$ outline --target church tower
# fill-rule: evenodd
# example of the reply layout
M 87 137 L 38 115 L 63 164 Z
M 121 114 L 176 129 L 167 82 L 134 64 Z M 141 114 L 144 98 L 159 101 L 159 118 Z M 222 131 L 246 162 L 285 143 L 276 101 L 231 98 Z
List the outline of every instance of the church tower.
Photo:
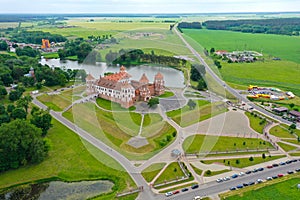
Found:
M 165 90 L 164 84 L 165 84 L 163 75 L 159 72 L 155 75 L 154 84 L 155 92 L 155 96 L 156 95 L 158 96 L 164 94 Z

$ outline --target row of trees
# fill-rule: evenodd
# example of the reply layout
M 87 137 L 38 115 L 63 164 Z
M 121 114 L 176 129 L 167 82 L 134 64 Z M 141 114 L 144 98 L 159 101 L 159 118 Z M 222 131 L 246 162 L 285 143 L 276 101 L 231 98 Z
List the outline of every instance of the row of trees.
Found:
M 47 39 L 51 42 L 63 42 L 67 41 L 67 38 L 61 35 L 57 34 L 52 34 L 48 32 L 38 31 L 29 31 L 23 30 L 19 32 L 17 32 L 12 34 L 11 39 L 12 42 L 23 43 L 40 44 L 42 43 L 42 39 Z
M 182 29 L 180 28 L 195 29 L 202 29 L 202 26 L 200 22 L 181 22 L 178 24 L 178 28 Z
M 203 26 L 206 26 L 207 29 L 218 30 L 226 30 L 243 32 L 252 33 L 261 33 L 272 34 L 293 35 L 297 35 L 298 37 L 300 30 L 300 19 L 298 18 L 280 18 L 276 19 L 264 19 L 242 20 L 225 20 L 221 21 L 217 20 L 213 21 L 207 21 L 203 23 Z

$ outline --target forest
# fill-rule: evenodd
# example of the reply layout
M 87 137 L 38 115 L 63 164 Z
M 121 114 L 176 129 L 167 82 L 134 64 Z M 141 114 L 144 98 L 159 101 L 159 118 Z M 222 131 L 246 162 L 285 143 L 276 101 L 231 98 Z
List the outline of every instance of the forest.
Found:
M 279 18 L 277 19 L 270 19 L 248 20 L 237 20 L 207 21 L 202 24 L 204 27 L 205 25 L 207 29 L 216 30 L 225 30 L 242 32 L 251 33 L 260 33 L 271 34 L 290 35 L 294 35 L 299 36 L 300 28 L 300 18 Z
M 60 42 L 64 42 L 68 39 L 67 38 L 61 35 L 57 34 L 52 34 L 48 32 L 36 31 L 28 31 L 22 30 L 22 31 L 17 33 L 13 33 L 11 37 L 12 42 L 23 43 L 41 44 L 42 43 L 42 39 L 47 39 L 51 42 L 56 42 L 54 43 Z

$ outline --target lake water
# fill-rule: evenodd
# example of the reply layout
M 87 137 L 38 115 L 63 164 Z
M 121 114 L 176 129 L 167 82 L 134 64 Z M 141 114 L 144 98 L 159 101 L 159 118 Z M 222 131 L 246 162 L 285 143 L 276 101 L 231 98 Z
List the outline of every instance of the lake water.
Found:
M 66 200 L 64 199 L 73 200 L 83 200 L 91 198 L 99 195 L 105 193 L 111 192 L 114 184 L 109 181 L 92 181 L 70 182 L 70 183 L 58 181 L 51 181 L 53 182 L 46 183 L 36 184 L 18 187 L 11 190 L 5 194 L 0 194 L 0 199 L 8 200 L 13 199 L 27 199 L 50 200 Z
M 153 82 L 155 75 L 159 72 L 164 75 L 165 83 L 167 87 L 184 88 L 184 76 L 182 72 L 178 70 L 172 68 L 166 67 L 160 67 L 143 65 L 141 66 L 136 66 L 127 68 L 128 73 L 132 75 L 132 80 L 139 80 L 144 72 L 146 74 L 150 82 Z M 42 58 L 40 62 L 41 64 L 46 65 L 46 64 L 51 67 L 64 67 L 67 69 L 85 69 L 86 73 L 91 73 L 96 79 L 101 75 L 103 76 L 105 72 L 118 72 L 120 67 L 114 66 L 107 66 L 106 63 L 98 63 L 95 65 L 84 64 L 80 64 L 76 61 L 60 61 L 60 59 L 46 59 Z

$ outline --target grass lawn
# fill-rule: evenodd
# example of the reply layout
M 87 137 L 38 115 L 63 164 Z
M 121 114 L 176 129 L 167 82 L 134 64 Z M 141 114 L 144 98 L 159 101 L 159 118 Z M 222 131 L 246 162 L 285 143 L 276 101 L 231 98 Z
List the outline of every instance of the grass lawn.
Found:
M 164 91 L 166 92 L 158 97 L 161 98 L 166 98 L 174 96 L 174 93 L 170 91 Z
M 287 90 L 291 90 L 300 96 L 300 91 L 299 87 L 300 81 L 296 78 L 300 76 L 299 65 L 296 63 L 300 63 L 299 51 L 300 41 L 299 37 L 293 37 L 280 35 L 264 34 L 253 34 L 227 31 L 213 30 L 208 30 L 204 29 L 200 30 L 185 29 L 183 34 L 187 37 L 190 37 L 199 44 L 208 49 L 213 47 L 217 50 L 223 50 L 232 51 L 245 49 L 261 52 L 265 55 L 265 62 L 245 63 L 241 63 L 229 64 L 222 61 L 222 68 L 220 72 L 225 81 L 231 83 L 241 85 L 258 84 L 258 85 L 278 87 Z M 272 61 L 272 57 L 280 57 L 282 61 Z M 273 73 L 267 73 L 271 71 Z
M 115 169 L 122 169 L 121 165 L 106 154 L 97 149 L 89 144 L 90 146 L 84 146 L 81 140 L 77 135 L 55 120 L 52 120 L 53 126 L 49 131 L 47 137 L 51 140 L 52 146 L 48 157 L 43 162 L 39 164 L 26 166 L 16 170 L 11 170 L 0 174 L 0 188 L 4 188 L 25 183 L 31 183 L 46 180 L 58 179 L 66 181 L 94 180 L 99 179 L 106 179 L 111 180 L 115 183 L 114 192 L 115 193 L 107 195 L 104 199 L 114 199 L 116 192 L 119 191 L 119 192 L 134 186 L 135 185 L 130 177 L 124 170 L 120 171 Z M 101 163 L 98 159 L 101 158 Z M 92 152 L 93 155 L 89 154 Z
M 196 173 L 197 174 L 200 176 L 202 175 L 203 170 L 200 169 L 196 167 L 192 164 L 191 165 L 191 166 Z
M 193 110 L 190 109 L 188 105 L 187 105 L 180 109 L 172 111 L 167 112 L 167 116 L 172 118 L 176 123 L 183 127 L 186 127 L 201 121 L 205 120 L 222 113 L 227 111 L 225 104 L 221 102 L 213 103 L 212 104 L 207 101 L 201 100 L 197 100 L 199 101 L 194 101 L 198 104 L 197 105 Z
M 184 177 L 184 174 L 181 169 L 178 163 L 176 162 L 172 162 L 174 163 L 170 163 L 166 169 L 163 172 L 157 179 L 155 182 L 155 184 L 163 183 L 164 181 L 168 181 L 167 182 L 175 179 L 178 178 Z
M 165 122 L 163 124 L 159 131 L 151 130 L 156 133 L 148 137 L 147 137 L 149 144 L 140 148 L 135 148 L 127 144 L 127 142 L 132 136 L 136 136 L 139 131 L 141 121 L 141 115 L 137 113 L 129 112 L 107 112 L 97 108 L 94 104 L 90 103 L 86 103 L 84 104 L 77 104 L 69 110 L 62 115 L 71 121 L 76 123 L 77 125 L 93 135 L 115 149 L 128 158 L 136 160 L 143 159 L 148 159 L 154 155 L 163 148 L 172 142 L 176 138 L 171 135 L 175 130 L 172 126 Z M 170 138 L 167 142 L 167 135 L 171 136 Z
M 295 150 L 298 148 L 284 143 L 278 142 L 277 143 L 284 151 L 288 152 L 289 151 Z
M 96 98 L 98 99 L 96 101 L 98 105 L 104 109 L 112 111 L 132 111 L 136 109 L 134 106 L 133 106 L 128 109 L 121 107 L 121 105 L 117 103 L 104 99 L 100 98 Z
M 46 59 L 55 59 L 59 58 L 59 57 L 58 53 L 43 53 L 42 56 Z
M 299 175 L 298 174 L 296 175 L 291 175 L 274 180 L 248 187 L 247 188 L 231 192 L 225 193 L 227 194 L 220 195 L 221 199 L 232 200 L 262 200 L 260 199 L 269 200 L 274 200 L 272 199 L 283 200 L 287 199 L 292 200 L 296 200 L 300 199 L 300 194 L 298 188 L 297 190 L 297 185 L 300 181 Z
M 229 151 L 241 150 L 254 149 L 260 149 L 273 148 L 271 144 L 261 139 L 249 138 L 242 138 L 228 137 L 222 136 L 218 137 L 218 136 L 196 135 L 195 135 L 188 137 L 183 143 L 183 148 L 186 153 L 194 153 L 212 151 L 224 152 L 228 150 Z
M 293 129 L 293 131 L 292 129 L 293 133 L 300 137 L 300 130 L 298 129 Z M 289 126 L 285 124 L 281 124 L 284 128 L 289 129 Z
M 205 177 L 209 177 L 221 174 L 231 171 L 232 170 L 225 169 L 224 170 L 216 171 L 205 171 L 204 175 Z
M 72 101 L 70 99 L 66 98 L 61 95 L 52 95 L 44 94 L 42 95 L 37 97 L 37 99 L 43 103 L 51 109 L 55 111 L 62 111 L 70 105 L 71 105 Z
M 142 175 L 145 179 L 147 182 L 151 182 L 155 177 L 162 169 L 166 164 L 167 163 L 157 163 L 150 165 L 150 166 L 143 170 L 141 174 L 142 174 Z
M 300 145 L 300 141 L 299 143 L 298 139 L 283 139 L 283 141 L 284 141 L 295 144 Z
M 292 134 L 285 128 L 279 125 L 276 126 L 272 128 L 271 128 L 269 133 L 277 137 L 284 138 L 294 138 L 296 137 Z
M 201 161 L 202 163 L 207 164 L 218 163 L 222 164 L 226 166 L 230 166 L 240 168 L 242 168 L 258 164 L 273 160 L 278 159 L 283 157 L 285 156 L 271 156 L 273 157 L 266 156 L 266 158 L 264 159 L 261 157 L 253 157 L 253 161 L 249 161 L 250 155 L 249 158 L 245 158 L 229 159 L 213 160 L 205 160 Z M 236 161 L 239 160 L 239 163 Z M 223 161 L 225 160 L 225 162 Z
M 248 118 L 250 122 L 250 127 L 257 132 L 262 134 L 264 128 L 267 123 L 267 122 L 262 119 L 264 118 L 259 118 L 261 117 L 254 115 L 256 114 L 251 115 L 251 113 L 247 112 L 245 112 L 245 113 Z
M 164 122 L 162 118 L 159 114 L 153 113 L 149 113 L 151 114 L 145 114 L 143 124 L 142 131 L 141 135 L 145 137 L 150 137 L 156 135 L 164 126 L 166 122 L 165 121 Z

